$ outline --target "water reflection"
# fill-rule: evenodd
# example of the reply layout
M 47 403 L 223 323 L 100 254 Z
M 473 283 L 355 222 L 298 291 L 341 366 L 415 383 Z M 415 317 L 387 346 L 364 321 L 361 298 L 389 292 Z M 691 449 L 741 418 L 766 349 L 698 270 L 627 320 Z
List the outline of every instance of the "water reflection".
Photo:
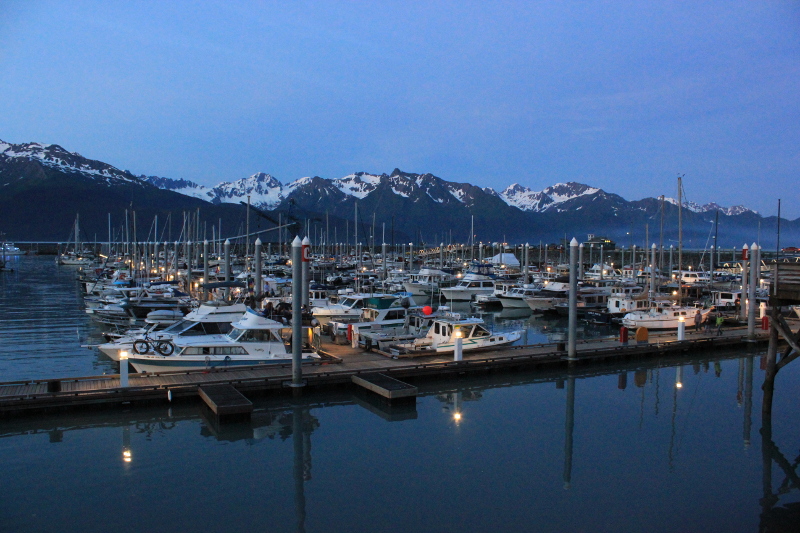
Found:
M 397 529 L 448 529 L 439 507 L 463 502 L 461 528 L 483 530 L 488 525 L 482 517 L 499 505 L 518 520 L 497 526 L 502 530 L 536 522 L 543 530 L 607 529 L 610 517 L 624 516 L 633 501 L 654 518 L 637 529 L 683 530 L 704 519 L 701 510 L 692 511 L 687 499 L 707 495 L 720 487 L 737 487 L 734 499 L 751 502 L 731 512 L 743 524 L 773 524 L 792 513 L 789 491 L 796 493 L 799 458 L 786 458 L 773 440 L 771 428 L 761 427 L 762 457 L 752 458 L 737 445 L 733 456 L 724 443 L 738 440 L 743 423 L 747 440 L 752 422 L 753 355 L 715 353 L 715 357 L 677 356 L 660 360 L 543 372 L 493 373 L 454 380 L 416 383 L 421 393 L 416 403 L 387 404 L 370 394 L 348 389 L 307 394 L 299 400 L 284 396 L 256 399 L 251 420 L 220 424 L 201 404 L 185 402 L 133 409 L 126 412 L 103 411 L 7 420 L 0 427 L 0 458 L 31 472 L 48 467 L 70 450 L 85 450 L 91 458 L 82 468 L 87 472 L 98 469 L 113 480 L 112 469 L 126 480 L 118 489 L 125 495 L 133 487 L 168 484 L 190 475 L 180 491 L 197 482 L 189 472 L 200 471 L 200 480 L 255 490 L 262 510 L 229 501 L 215 503 L 215 511 L 222 522 L 254 512 L 259 520 L 274 519 L 274 529 L 297 531 L 377 527 L 379 503 L 401 502 L 415 513 L 391 512 Z M 34 487 L 30 505 L 51 489 L 10 475 L 1 481 L 18 495 Z M 670 505 L 685 508 L 689 522 L 657 525 Z M 157 491 L 153 496 L 133 491 L 136 507 L 157 505 Z M 202 527 L 202 519 L 179 514 L 186 527 Z M 431 502 L 450 491 L 458 497 L 435 506 Z M 664 387 L 668 387 L 668 409 L 658 412 Z M 615 523 L 618 530 L 636 530 L 635 522 Z M 758 476 L 763 467 L 762 485 L 741 482 Z M 336 508 L 346 487 L 346 512 Z M 95 446 L 111 434 L 113 447 Z M 653 485 L 664 485 L 664 491 L 645 495 Z M 585 516 L 573 516 L 576 505 L 586 509 Z M 756 469 L 742 468 L 755 458 Z M 67 497 L 63 506 L 80 505 Z M 23 523 L 16 514 L 10 527 Z M 391 498 L 379 499 L 389 489 Z M 181 524 L 177 517 L 166 525 Z M 30 447 L 29 457 L 19 451 Z

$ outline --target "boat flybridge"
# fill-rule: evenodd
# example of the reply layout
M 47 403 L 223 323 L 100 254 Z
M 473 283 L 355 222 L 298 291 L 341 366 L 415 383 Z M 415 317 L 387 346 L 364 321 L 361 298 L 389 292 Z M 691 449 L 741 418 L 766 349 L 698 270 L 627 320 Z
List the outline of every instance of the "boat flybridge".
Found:
M 232 325 L 232 329 L 226 334 L 173 337 L 169 344 L 173 347 L 172 353 L 166 356 L 154 349 L 142 354 L 133 354 L 129 356 L 129 361 L 138 372 L 154 372 L 187 370 L 208 368 L 287 363 L 292 361 L 292 350 L 291 346 L 292 328 L 281 323 L 264 317 L 248 308 L 243 317 Z M 303 362 L 320 358 L 313 350 L 306 348 L 306 344 L 311 344 L 311 339 L 304 343 L 302 355 Z M 309 330 L 309 337 L 314 333 Z

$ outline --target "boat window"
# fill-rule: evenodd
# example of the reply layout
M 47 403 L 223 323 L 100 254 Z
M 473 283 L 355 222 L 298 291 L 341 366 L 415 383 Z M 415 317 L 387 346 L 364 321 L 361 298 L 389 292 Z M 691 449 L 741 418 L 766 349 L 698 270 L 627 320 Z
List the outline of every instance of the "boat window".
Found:
M 483 327 L 484 326 L 476 325 L 474 330 L 472 334 L 472 337 L 483 337 L 490 336 L 490 332 Z
M 249 329 L 244 331 L 244 334 L 239 338 L 239 342 L 268 342 L 270 339 L 269 330 L 259 329 Z
M 167 328 L 163 330 L 163 333 L 178 334 L 193 326 L 195 322 L 188 320 L 180 320 Z
M 485 281 L 481 283 L 483 283 L 483 287 L 492 287 L 493 285 L 494 284 L 490 281 Z
M 243 332 L 244 331 L 236 328 L 232 328 L 232 329 L 227 335 L 228 338 L 232 341 L 237 341 Z
M 440 334 L 440 323 L 436 322 L 434 326 L 434 333 L 436 334 Z
M 197 322 L 193 324 L 190 328 L 188 328 L 181 333 L 182 336 L 198 336 L 206 334 L 203 327 L 202 323 Z

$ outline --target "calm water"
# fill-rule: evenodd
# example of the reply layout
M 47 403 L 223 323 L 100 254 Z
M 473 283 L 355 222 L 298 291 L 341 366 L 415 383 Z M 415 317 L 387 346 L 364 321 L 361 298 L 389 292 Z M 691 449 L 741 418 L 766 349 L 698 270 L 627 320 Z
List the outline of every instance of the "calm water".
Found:
M 250 422 L 219 427 L 193 402 L 0 420 L 0 531 L 404 531 L 759 531 L 761 525 L 800 500 L 800 487 L 796 486 L 800 429 L 796 398 L 800 388 L 800 362 L 787 366 L 777 377 L 772 440 L 765 448 L 761 434 L 760 354 L 716 352 L 682 360 L 667 360 L 559 374 L 515 373 L 416 383 L 422 392 L 414 407 L 390 409 L 367 396 L 351 391 L 308 393 L 299 402 L 279 395 L 256 399 L 256 410 Z M 5 323 L 18 290 L 39 294 L 33 287 L 8 286 L 13 277 L 5 277 L 2 291 L 2 371 L 16 372 L 11 354 L 31 338 L 8 331 Z M 107 368 L 97 354 L 77 349 L 58 363 L 82 374 Z M 79 318 L 52 313 L 70 344 L 84 343 Z M 47 354 L 29 346 L 37 371 L 53 366 Z M 71 272 L 42 278 L 42 284 L 71 286 Z M 79 311 L 77 297 L 64 288 L 60 298 Z M 773 512 L 762 519 L 764 501 L 772 503 Z M 21 327 L 39 323 L 18 318 Z M 27 273 L 17 278 L 31 286 Z M 50 340 L 42 322 L 40 336 Z

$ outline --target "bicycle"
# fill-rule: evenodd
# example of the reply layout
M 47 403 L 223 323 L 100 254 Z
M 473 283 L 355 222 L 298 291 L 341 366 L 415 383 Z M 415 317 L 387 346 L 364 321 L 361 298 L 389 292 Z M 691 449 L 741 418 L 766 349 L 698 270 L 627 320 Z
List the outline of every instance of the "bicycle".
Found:
M 152 347 L 153 351 L 163 356 L 173 355 L 175 347 L 169 340 L 154 339 L 149 337 L 149 333 L 145 333 L 144 338 L 133 341 L 133 350 L 135 354 L 142 355 L 148 353 Z

